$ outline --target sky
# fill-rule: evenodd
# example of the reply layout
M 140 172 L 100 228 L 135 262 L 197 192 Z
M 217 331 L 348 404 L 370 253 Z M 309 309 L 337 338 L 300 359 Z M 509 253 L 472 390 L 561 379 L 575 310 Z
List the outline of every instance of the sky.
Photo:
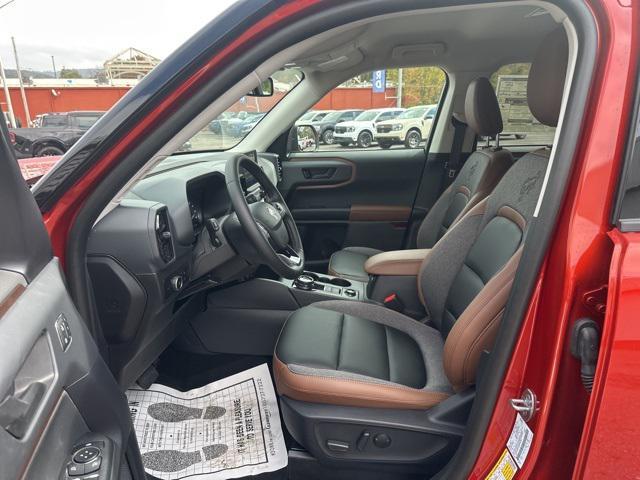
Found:
M 161 59 L 167 56 L 201 28 L 237 0 L 16 0 L 0 10 L 0 57 L 6 69 L 16 68 L 11 43 L 11 36 L 15 37 L 22 70 L 52 70 L 51 55 L 55 57 L 56 68 L 92 68 L 101 67 L 105 60 L 130 47 L 136 48 Z M 1 5 L 9 0 L 0 0 Z

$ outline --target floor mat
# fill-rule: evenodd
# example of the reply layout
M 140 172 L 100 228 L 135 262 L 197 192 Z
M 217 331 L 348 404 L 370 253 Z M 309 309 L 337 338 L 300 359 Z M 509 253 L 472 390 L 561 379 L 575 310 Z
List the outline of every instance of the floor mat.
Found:
M 146 471 L 153 476 L 165 480 L 172 480 L 192 478 L 200 480 L 223 480 L 275 471 L 287 467 L 287 453 L 280 422 L 277 401 L 267 364 L 264 364 L 184 393 L 156 383 L 146 390 L 130 389 L 126 393 L 133 422 Z

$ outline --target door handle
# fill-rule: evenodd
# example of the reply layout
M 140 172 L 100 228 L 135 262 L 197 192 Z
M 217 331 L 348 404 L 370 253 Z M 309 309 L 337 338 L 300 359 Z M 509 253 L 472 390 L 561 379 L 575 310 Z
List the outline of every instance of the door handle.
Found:
M 305 179 L 328 179 L 332 178 L 336 171 L 336 168 L 332 167 L 326 168 L 303 168 L 302 172 Z
M 27 428 L 35 413 L 44 395 L 45 389 L 45 385 L 40 382 L 33 382 L 23 392 L 17 395 L 13 393 L 6 397 L 0 405 L 0 425 L 9 433 L 16 438 L 22 438 L 26 432 Z

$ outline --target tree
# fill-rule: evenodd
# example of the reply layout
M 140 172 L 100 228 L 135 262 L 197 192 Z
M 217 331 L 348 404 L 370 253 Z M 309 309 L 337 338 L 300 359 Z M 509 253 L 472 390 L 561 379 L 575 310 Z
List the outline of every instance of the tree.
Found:
M 427 105 L 436 104 L 439 102 L 446 80 L 445 72 L 439 67 L 416 67 L 412 68 L 403 68 L 403 91 L 402 106 L 406 108 L 418 105 Z M 398 70 L 392 70 L 387 73 L 388 79 L 397 82 L 398 74 Z
M 67 79 L 78 79 L 82 78 L 79 72 L 75 69 L 68 69 L 64 66 L 60 72 L 60 78 Z

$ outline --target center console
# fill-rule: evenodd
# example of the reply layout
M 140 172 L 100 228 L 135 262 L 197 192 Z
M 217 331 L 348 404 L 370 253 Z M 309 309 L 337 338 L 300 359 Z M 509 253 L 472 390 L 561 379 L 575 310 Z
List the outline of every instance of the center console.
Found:
M 302 307 L 321 301 L 336 300 L 367 301 L 366 283 L 354 281 L 312 272 L 305 272 L 294 280 L 256 277 L 246 281 L 210 291 L 202 311 L 192 317 L 189 322 L 189 327 L 177 342 L 181 349 L 202 354 L 221 353 L 272 356 L 276 340 L 286 319 L 295 311 Z
M 331 298 L 338 297 L 342 299 L 361 300 L 366 299 L 366 283 L 345 279 L 338 277 L 310 272 L 305 272 L 294 280 L 280 279 L 284 284 L 298 292 L 304 292 L 313 293 L 313 296 L 322 295 L 327 296 Z

